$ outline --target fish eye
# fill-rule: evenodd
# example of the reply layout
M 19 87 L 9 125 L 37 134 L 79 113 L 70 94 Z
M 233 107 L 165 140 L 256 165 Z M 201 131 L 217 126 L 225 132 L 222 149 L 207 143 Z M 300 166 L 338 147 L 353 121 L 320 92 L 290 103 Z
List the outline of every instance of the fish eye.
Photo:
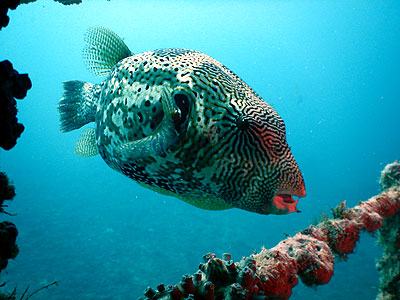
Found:
M 188 114 L 189 114 L 189 107 L 190 103 L 189 99 L 187 95 L 182 93 L 178 93 L 174 95 L 174 100 L 180 111 L 181 120 L 182 119 L 186 119 Z
M 189 96 L 185 93 L 179 92 L 175 94 L 174 95 L 174 100 L 177 107 L 179 111 L 179 116 L 178 120 L 175 121 L 175 126 L 180 132 L 187 123 L 191 107 L 191 102 Z

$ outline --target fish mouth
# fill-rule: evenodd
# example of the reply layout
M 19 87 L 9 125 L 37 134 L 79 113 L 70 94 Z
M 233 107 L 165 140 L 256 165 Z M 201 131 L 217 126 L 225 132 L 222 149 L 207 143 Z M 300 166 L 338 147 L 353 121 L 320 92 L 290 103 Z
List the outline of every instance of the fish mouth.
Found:
M 278 191 L 272 201 L 272 203 L 275 209 L 278 214 L 288 214 L 294 212 L 299 212 L 301 211 L 297 209 L 297 203 L 299 202 L 300 198 L 305 196 L 305 189 L 304 186 L 301 190 L 296 193 L 292 194 L 288 192 L 284 191 Z M 295 200 L 293 197 L 297 197 L 299 198 Z
M 293 195 L 285 194 L 276 194 L 272 202 L 274 207 L 281 213 L 279 214 L 286 214 L 294 212 L 298 210 L 296 206 L 299 200 L 300 199 L 295 200 L 293 199 Z

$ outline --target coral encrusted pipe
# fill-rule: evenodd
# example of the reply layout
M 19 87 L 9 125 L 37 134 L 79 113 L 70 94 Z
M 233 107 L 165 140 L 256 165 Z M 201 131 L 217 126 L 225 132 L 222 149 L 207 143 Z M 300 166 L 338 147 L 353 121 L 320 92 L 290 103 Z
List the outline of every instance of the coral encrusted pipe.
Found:
M 328 283 L 333 275 L 335 257 L 346 258 L 348 254 L 352 253 L 361 231 L 373 232 L 382 227 L 383 220 L 400 213 L 400 163 L 397 161 L 385 167 L 380 181 L 383 191 L 378 195 L 360 203 L 352 208 L 347 208 L 344 202 L 334 209 L 332 218 L 325 217 L 319 224 L 311 226 L 282 241 L 277 245 L 270 249 L 263 248 L 259 253 L 251 255 L 238 262 L 233 262 L 229 254 L 224 254 L 220 260 L 215 254 L 209 253 L 203 257 L 204 263 L 200 264 L 198 271 L 192 275 L 185 275 L 180 283 L 165 287 L 162 283 L 155 289 L 148 287 L 145 291 L 145 299 L 261 299 L 270 300 L 289 299 L 293 288 L 298 282 L 299 277 L 306 286 L 315 286 Z

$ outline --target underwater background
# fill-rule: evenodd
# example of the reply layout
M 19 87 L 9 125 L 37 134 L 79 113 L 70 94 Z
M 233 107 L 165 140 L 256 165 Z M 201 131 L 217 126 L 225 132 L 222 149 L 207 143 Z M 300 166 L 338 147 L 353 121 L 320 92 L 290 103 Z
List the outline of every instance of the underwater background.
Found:
M 135 299 L 141 296 L 145 287 L 177 283 L 183 274 L 195 272 L 204 253 L 213 252 L 219 257 L 227 251 L 236 261 L 256 250 L 273 247 L 288 234 L 293 234 L 319 219 L 322 214 L 330 215 L 330 210 L 345 199 L 350 207 L 379 193 L 378 177 L 384 166 L 400 157 L 400 1 L 341 1 L 115 1 L 90 0 L 78 5 L 65 6 L 49 0 L 41 0 L 9 11 L 10 25 L 0 31 L 0 60 L 9 59 L 20 73 L 29 73 L 33 86 L 24 100 L 18 101 L 19 120 L 27 127 L 13 150 L 0 152 L 0 170 L 6 172 L 16 187 L 17 195 L 6 210 L 17 215 L 0 217 L 15 223 L 19 231 L 17 242 L 21 251 L 1 274 L 0 282 L 9 281 L 8 287 L 18 286 L 20 293 L 29 285 L 34 289 L 55 281 L 60 284 L 33 297 L 53 300 L 76 299 Z M 62 82 L 75 79 L 98 83 L 103 79 L 93 77 L 85 67 L 82 59 L 83 37 L 90 26 L 105 26 L 119 34 L 134 53 L 168 47 L 196 49 L 218 60 L 236 73 L 278 111 L 286 123 L 288 142 L 304 176 L 307 194 L 298 204 L 301 213 L 281 216 L 255 214 L 242 210 L 210 211 L 198 209 L 175 198 L 164 196 L 148 190 L 109 168 L 100 157 L 80 158 L 72 152 L 80 130 L 65 134 L 60 134 L 57 104 L 62 94 Z M 349 255 L 348 261 L 336 263 L 333 277 L 329 284 L 312 289 L 299 282 L 290 299 L 375 299 L 379 282 L 375 261 L 382 253 L 372 236 L 363 233 L 354 254 Z

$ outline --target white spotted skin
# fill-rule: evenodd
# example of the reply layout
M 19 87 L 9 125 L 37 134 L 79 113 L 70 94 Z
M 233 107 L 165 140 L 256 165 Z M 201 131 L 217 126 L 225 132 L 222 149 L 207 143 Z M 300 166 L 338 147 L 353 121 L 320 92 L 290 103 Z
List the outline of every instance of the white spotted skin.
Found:
M 236 75 L 216 60 L 198 51 L 179 49 L 164 49 L 144 53 L 125 58 L 118 63 L 103 83 L 95 120 L 97 142 L 100 153 L 108 165 L 150 188 L 176 196 L 196 206 L 212 209 L 235 207 L 263 214 L 276 213 L 272 206 L 272 201 L 277 191 L 300 196 L 305 196 L 303 177 L 286 142 L 284 122 L 271 106 L 258 95 Z M 179 138 L 162 156 L 156 153 L 129 161 L 116 155 L 115 150 L 122 144 L 134 141 L 150 135 L 156 130 L 164 116 L 160 99 L 162 88 L 171 93 L 178 90 L 188 95 L 191 101 L 191 108 L 187 124 L 179 133 Z

